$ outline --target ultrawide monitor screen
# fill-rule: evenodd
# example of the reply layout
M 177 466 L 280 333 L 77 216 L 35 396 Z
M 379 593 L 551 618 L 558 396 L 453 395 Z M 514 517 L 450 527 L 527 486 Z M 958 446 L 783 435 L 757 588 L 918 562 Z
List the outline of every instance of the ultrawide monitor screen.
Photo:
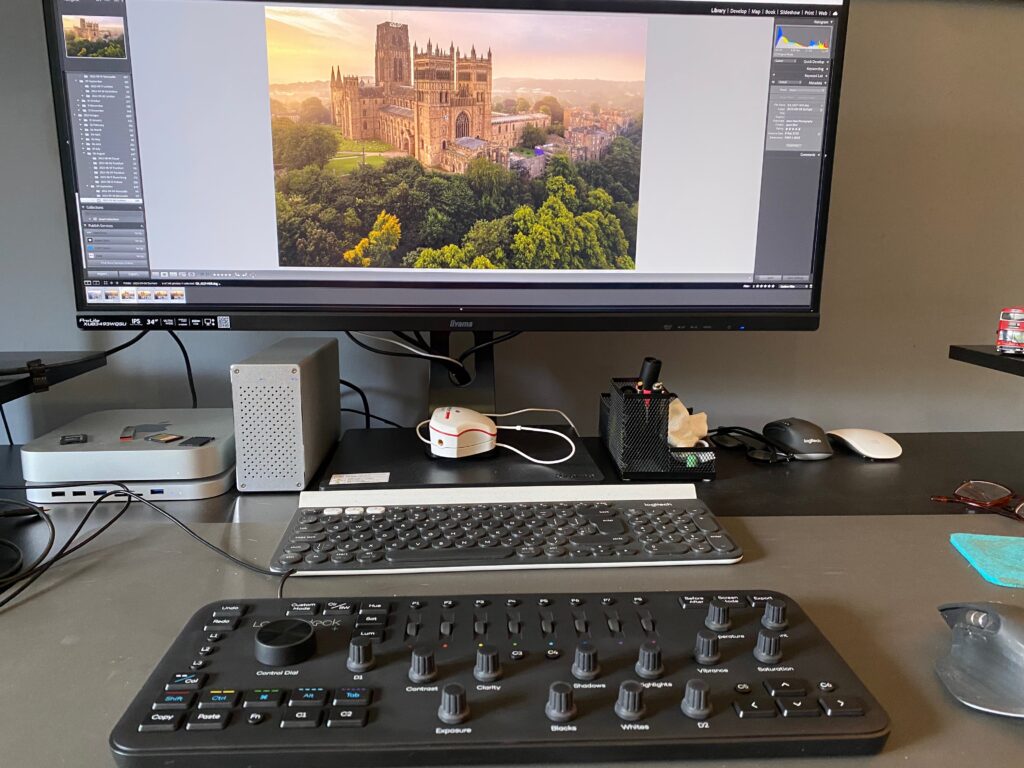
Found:
M 804 2 L 572 2 L 552 12 L 541 2 L 458 2 L 429 6 L 215 0 L 50 0 L 48 19 L 79 310 L 92 317 L 221 311 L 266 326 L 314 316 L 387 327 L 465 319 L 528 326 L 530 317 L 554 328 L 584 317 L 595 327 L 691 327 L 696 317 L 817 318 L 846 4 L 839 0 Z

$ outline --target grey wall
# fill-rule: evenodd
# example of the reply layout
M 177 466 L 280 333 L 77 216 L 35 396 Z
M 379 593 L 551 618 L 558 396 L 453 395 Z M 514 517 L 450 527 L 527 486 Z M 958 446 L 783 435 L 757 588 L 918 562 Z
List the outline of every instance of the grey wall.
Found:
M 527 334 L 501 348 L 498 391 L 502 407 L 545 405 L 565 408 L 587 430 L 596 428 L 596 396 L 610 375 L 632 374 L 645 354 L 664 358 L 666 381 L 690 403 L 710 412 L 712 422 L 759 425 L 769 418 L 799 414 L 826 426 L 863 425 L 892 431 L 1024 429 L 1024 380 L 946 360 L 949 343 L 992 343 L 999 308 L 1024 302 L 1024 132 L 1024 3 L 917 0 L 854 0 L 840 123 L 821 330 L 812 334 Z M 75 330 L 67 241 L 39 0 L 5 0 L 0 35 L 0 349 L 99 349 L 117 342 L 116 336 Z M 109 407 L 187 404 L 179 354 L 169 338 L 156 334 L 114 359 L 108 368 L 8 407 L 17 440 L 23 441 L 80 413 Z M 342 351 L 343 375 L 367 386 L 375 411 L 411 424 L 423 416 L 424 364 L 374 357 L 346 344 Z M 231 401 L 226 366 L 267 344 L 282 334 L 184 334 L 198 372 L 201 404 L 226 406 Z

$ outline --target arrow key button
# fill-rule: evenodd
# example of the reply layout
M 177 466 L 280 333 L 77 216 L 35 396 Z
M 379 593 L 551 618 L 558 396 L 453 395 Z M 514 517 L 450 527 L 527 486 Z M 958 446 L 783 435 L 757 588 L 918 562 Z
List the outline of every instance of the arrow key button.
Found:
M 863 701 L 860 698 L 852 696 L 840 696 L 832 695 L 820 697 L 819 702 L 826 715 L 830 717 L 845 716 L 863 716 L 865 709 Z
M 764 697 L 755 697 L 734 701 L 733 706 L 737 716 L 743 719 L 764 718 L 771 718 L 776 716 L 776 710 L 773 702 L 770 698 Z

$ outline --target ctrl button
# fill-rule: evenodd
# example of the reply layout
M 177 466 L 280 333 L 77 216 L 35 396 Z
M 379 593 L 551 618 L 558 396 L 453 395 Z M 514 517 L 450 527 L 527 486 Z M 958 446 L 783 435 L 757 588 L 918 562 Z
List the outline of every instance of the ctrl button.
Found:
M 186 723 L 186 730 L 190 731 L 203 730 L 220 730 L 225 728 L 229 719 L 230 713 L 221 711 L 213 712 L 200 710 L 192 713 L 189 717 Z
M 327 728 L 362 727 L 366 725 L 368 717 L 368 713 L 366 709 L 362 708 L 349 708 L 335 708 L 330 710 L 328 715 L 327 724 Z
M 179 714 L 164 712 L 151 712 L 143 721 L 138 728 L 139 733 L 156 732 L 168 732 L 177 730 L 180 726 L 183 715 Z

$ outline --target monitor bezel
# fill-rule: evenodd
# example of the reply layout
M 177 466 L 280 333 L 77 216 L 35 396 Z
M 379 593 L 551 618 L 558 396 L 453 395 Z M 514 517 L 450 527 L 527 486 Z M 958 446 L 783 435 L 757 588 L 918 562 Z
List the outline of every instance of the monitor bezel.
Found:
M 834 171 L 834 159 L 850 0 L 843 0 L 837 23 L 824 135 L 821 176 L 827 182 L 820 185 L 812 265 L 811 305 L 766 310 L 762 307 L 605 307 L 585 310 L 495 306 L 427 308 L 422 307 L 306 305 L 187 305 L 183 307 L 150 305 L 131 311 L 122 306 L 88 305 L 86 301 L 77 208 L 70 110 L 62 73 L 61 41 L 57 34 L 56 0 L 42 0 L 69 242 L 79 328 L 109 329 L 109 324 L 84 322 L 83 318 L 128 317 L 134 315 L 188 317 L 217 315 L 230 317 L 230 328 L 245 330 L 473 330 L 494 331 L 517 330 L 627 330 L 638 331 L 663 330 L 817 330 L 820 324 L 826 242 Z M 592 11 L 667 14 L 678 13 L 679 3 L 674 0 L 438 0 L 303 0 L 301 4 L 473 8 L 521 10 Z M 244 2 L 266 2 L 262 0 L 233 0 Z M 781 1 L 779 7 L 795 5 Z M 693 5 L 715 6 L 710 2 Z

